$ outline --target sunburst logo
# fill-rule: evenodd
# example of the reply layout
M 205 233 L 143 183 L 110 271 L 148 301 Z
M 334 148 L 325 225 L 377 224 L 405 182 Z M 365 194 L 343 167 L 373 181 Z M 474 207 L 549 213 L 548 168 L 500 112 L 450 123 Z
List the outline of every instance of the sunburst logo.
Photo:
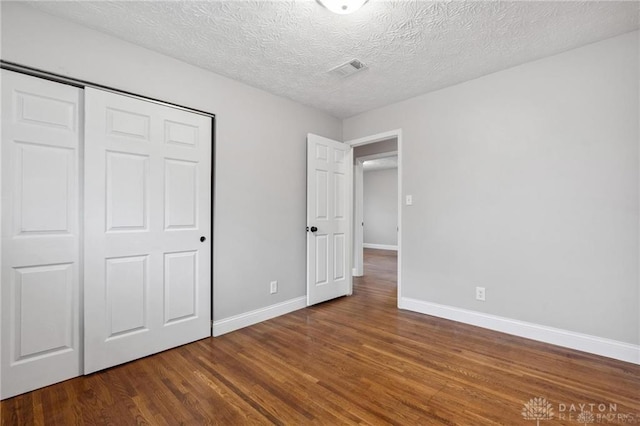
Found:
M 553 406 L 546 399 L 541 397 L 531 399 L 525 403 L 521 413 L 523 418 L 526 420 L 534 420 L 537 422 L 536 425 L 539 426 L 541 421 L 548 420 L 552 420 L 554 415 L 553 410 Z
M 595 422 L 595 418 L 594 414 L 590 411 L 582 411 L 577 417 L 576 421 L 585 425 Z

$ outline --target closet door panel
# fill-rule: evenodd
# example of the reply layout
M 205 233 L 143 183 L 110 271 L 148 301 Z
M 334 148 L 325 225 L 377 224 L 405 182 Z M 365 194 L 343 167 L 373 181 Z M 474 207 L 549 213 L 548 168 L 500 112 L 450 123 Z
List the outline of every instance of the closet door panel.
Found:
M 130 97 L 93 89 L 86 89 L 85 216 L 85 374 L 210 336 L 211 278 L 210 274 L 211 168 L 211 118 Z
M 79 249 L 79 157 L 82 135 L 82 90 L 72 87 L 8 71 L 2 70 L 2 153 L 1 262 L 1 312 L 0 343 L 2 357 L 0 368 L 0 394 L 3 399 L 76 376 L 81 373 Z

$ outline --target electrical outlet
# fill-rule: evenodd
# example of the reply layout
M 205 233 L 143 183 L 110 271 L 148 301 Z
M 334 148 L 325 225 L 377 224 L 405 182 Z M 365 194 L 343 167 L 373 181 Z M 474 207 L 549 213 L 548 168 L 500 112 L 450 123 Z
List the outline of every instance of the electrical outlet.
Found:
M 278 282 L 276 281 L 271 281 L 270 284 L 270 293 L 273 294 L 277 293 L 278 289 Z
M 485 288 L 483 287 L 476 287 L 476 300 L 483 301 L 485 301 Z
M 406 205 L 413 205 L 413 199 L 412 195 L 406 195 Z

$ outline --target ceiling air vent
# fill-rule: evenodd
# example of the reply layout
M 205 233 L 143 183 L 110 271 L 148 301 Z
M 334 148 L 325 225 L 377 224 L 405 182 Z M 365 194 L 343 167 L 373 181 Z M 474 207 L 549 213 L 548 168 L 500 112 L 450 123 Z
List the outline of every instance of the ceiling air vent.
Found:
M 363 70 L 367 68 L 367 67 L 364 63 L 357 59 L 353 59 L 330 70 L 329 73 L 340 77 L 346 77 L 356 73 Z

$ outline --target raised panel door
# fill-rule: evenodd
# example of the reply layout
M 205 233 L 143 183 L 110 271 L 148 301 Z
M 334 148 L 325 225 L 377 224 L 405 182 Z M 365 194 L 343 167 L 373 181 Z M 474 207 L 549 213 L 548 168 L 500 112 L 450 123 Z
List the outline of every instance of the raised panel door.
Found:
M 8 71 L 2 69 L 2 135 L 1 156 L 2 160 L 1 257 L 1 305 L 0 347 L 2 352 L 0 368 L 0 395 L 2 399 L 77 376 L 81 372 L 79 248 L 79 150 L 82 139 L 82 90 L 72 87 Z
M 210 336 L 211 264 L 211 118 L 134 98 L 94 89 L 86 89 L 85 207 L 85 374 Z
M 351 271 L 351 232 L 351 205 L 352 154 L 351 147 L 342 143 L 315 135 L 309 133 L 307 143 L 307 304 L 311 305 L 351 293 L 352 278 Z

